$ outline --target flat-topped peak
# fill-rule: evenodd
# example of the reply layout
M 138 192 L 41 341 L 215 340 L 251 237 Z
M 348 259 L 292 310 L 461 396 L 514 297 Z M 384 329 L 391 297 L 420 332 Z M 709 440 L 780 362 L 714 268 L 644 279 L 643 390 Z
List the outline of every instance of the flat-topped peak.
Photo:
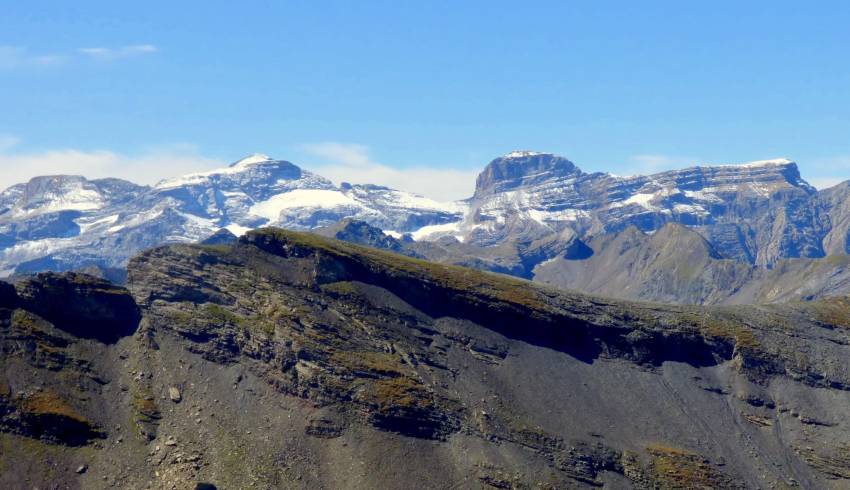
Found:
M 759 160 L 754 161 L 739 163 L 706 164 L 703 166 L 712 167 L 736 167 L 743 168 L 764 167 L 781 166 L 796 165 L 794 161 L 786 158 L 777 158 L 773 159 Z
M 497 192 L 534 184 L 546 180 L 561 178 L 567 178 L 582 173 L 573 163 L 566 158 L 549 153 L 544 153 L 522 150 L 524 151 L 514 151 L 491 161 L 479 175 L 477 180 L 475 197 L 479 197 L 485 193 Z
M 549 153 L 545 153 L 527 150 L 515 150 L 503 155 L 502 159 L 503 157 L 508 159 L 513 158 L 523 158 L 542 155 L 552 155 Z

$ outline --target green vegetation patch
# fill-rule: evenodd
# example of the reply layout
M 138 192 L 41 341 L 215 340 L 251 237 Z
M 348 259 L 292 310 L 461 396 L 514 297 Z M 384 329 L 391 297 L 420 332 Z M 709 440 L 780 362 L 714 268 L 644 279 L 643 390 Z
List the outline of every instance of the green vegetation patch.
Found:
M 396 408 L 424 408 L 429 407 L 434 403 L 430 394 L 421 383 L 406 376 L 400 376 L 398 377 L 378 380 L 371 385 L 368 394 L 369 400 L 375 404 L 382 410 L 386 410 Z
M 714 315 L 701 315 L 690 313 L 683 313 L 680 319 L 685 323 L 695 326 L 703 336 L 710 339 L 713 338 L 732 340 L 738 349 L 751 350 L 756 350 L 760 348 L 760 343 L 750 328 L 735 318 L 726 316 Z
M 248 236 L 253 239 L 268 237 L 285 245 L 292 249 L 301 249 L 306 256 L 312 251 L 319 251 L 360 264 L 366 269 L 378 268 L 377 272 L 390 276 L 407 276 L 467 295 L 471 291 L 497 301 L 519 305 L 539 311 L 552 311 L 535 287 L 526 281 L 457 266 L 438 264 L 381 250 L 331 239 L 308 233 L 302 233 L 274 228 L 251 231 Z
M 89 420 L 77 412 L 69 403 L 56 393 L 52 391 L 42 391 L 33 394 L 23 399 L 20 404 L 21 411 L 28 415 L 43 416 L 53 416 L 60 417 L 80 423 L 89 426 L 93 425 Z
M 382 352 L 356 351 L 339 351 L 333 353 L 331 357 L 331 361 L 351 371 L 360 372 L 366 371 L 380 375 L 397 376 L 403 376 L 407 370 L 398 355 Z
M 812 303 L 809 306 L 815 319 L 821 323 L 833 326 L 850 329 L 850 298 L 846 297 L 838 297 L 826 299 Z
M 695 453 L 690 451 L 661 444 L 652 444 L 645 449 L 651 458 L 648 469 L 648 476 L 654 484 L 654 488 L 663 490 L 696 489 L 713 490 L 719 488 L 743 488 L 721 472 L 705 458 Z

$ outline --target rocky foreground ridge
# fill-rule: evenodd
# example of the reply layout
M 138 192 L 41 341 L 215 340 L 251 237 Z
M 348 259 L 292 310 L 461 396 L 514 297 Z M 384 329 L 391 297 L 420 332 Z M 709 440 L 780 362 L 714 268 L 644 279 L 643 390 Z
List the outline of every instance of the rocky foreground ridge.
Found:
M 275 229 L 253 231 L 233 243 L 163 246 L 145 252 L 130 260 L 126 289 L 83 274 L 44 273 L 0 289 L 0 486 L 7 488 L 195 488 L 198 484 L 229 488 L 408 488 L 412 485 L 437 488 L 845 488 L 850 481 L 850 429 L 845 418 L 850 406 L 850 305 L 845 298 L 767 306 L 695 307 L 629 302 L 567 292 L 500 275 L 434 263 L 319 236 Z

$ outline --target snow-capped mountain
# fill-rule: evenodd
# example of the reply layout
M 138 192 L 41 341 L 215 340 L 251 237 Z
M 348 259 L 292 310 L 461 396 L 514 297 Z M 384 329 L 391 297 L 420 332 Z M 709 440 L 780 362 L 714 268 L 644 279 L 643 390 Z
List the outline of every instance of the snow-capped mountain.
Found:
M 478 177 L 475 193 L 470 202 L 470 213 L 452 232 L 467 242 L 488 246 L 510 240 L 533 239 L 569 228 L 583 236 L 619 231 L 631 226 L 647 232 L 658 230 L 667 222 L 681 223 L 696 228 L 719 250 L 727 256 L 754 263 L 767 264 L 786 257 L 815 257 L 824 255 L 821 242 L 824 224 L 811 204 L 819 193 L 802 179 L 795 163 L 785 159 L 768 160 L 736 165 L 697 166 L 645 176 L 621 177 L 606 173 L 586 173 L 565 158 L 551 154 L 531 152 L 513 152 L 491 162 Z
M 160 244 L 200 241 L 223 227 L 238 235 L 249 229 L 271 225 L 304 230 L 329 225 L 347 217 L 366 220 L 385 229 L 410 232 L 425 226 L 460 220 L 465 206 L 457 203 L 441 203 L 411 193 L 370 185 L 335 185 L 329 180 L 302 169 L 292 163 L 256 154 L 222 168 L 164 181 L 150 188 L 116 180 L 89 181 L 79 176 L 38 177 L 25 184 L 16 185 L 0 194 L 0 270 L 6 274 L 46 269 L 70 269 L 92 264 L 104 267 L 118 267 L 139 250 Z
M 120 267 L 139 250 L 159 244 L 197 242 L 224 228 L 238 235 L 260 226 L 276 226 L 304 230 L 326 227 L 346 218 L 358 219 L 398 237 L 409 232 L 414 240 L 435 242 L 430 252 L 446 260 L 463 255 L 465 264 L 483 261 L 528 277 L 536 264 L 571 250 L 586 250 L 581 241 L 633 227 L 651 234 L 668 223 L 680 223 L 699 233 L 724 258 L 765 266 L 789 257 L 821 257 L 829 253 L 847 253 L 850 216 L 847 185 L 819 192 L 802 180 L 795 163 L 781 158 L 736 165 L 697 166 L 645 176 L 620 177 L 612 174 L 584 172 L 568 159 L 548 153 L 517 151 L 491 161 L 479 175 L 472 197 L 462 202 L 439 202 L 411 193 L 368 184 L 339 185 L 288 162 L 257 153 L 221 169 L 188 175 L 146 187 L 115 179 L 91 180 L 74 176 L 39 177 L 0 192 L 0 272 L 5 274 L 50 269 L 71 269 L 89 265 Z

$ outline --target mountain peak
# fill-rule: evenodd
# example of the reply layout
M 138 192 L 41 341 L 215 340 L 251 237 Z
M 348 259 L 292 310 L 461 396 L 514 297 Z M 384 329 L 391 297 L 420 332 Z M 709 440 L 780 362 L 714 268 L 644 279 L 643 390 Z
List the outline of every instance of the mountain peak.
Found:
M 490 162 L 479 175 L 476 184 L 475 196 L 480 197 L 484 195 L 513 189 L 525 186 L 538 184 L 543 181 L 551 181 L 570 177 L 581 172 L 572 162 L 565 158 L 549 153 L 542 153 L 530 151 L 513 151 Z
M 273 159 L 266 154 L 258 153 L 254 153 L 230 165 L 231 168 L 242 168 L 251 165 L 273 161 Z
M 254 153 L 225 167 L 202 172 L 192 173 L 179 177 L 162 181 L 155 186 L 159 189 L 169 189 L 186 185 L 192 185 L 203 184 L 213 177 L 218 178 L 226 178 L 230 176 L 238 176 L 251 170 L 262 169 L 267 166 L 272 171 L 281 171 L 289 175 L 283 178 L 292 179 L 297 179 L 301 177 L 301 169 L 286 161 L 273 159 L 266 154 Z
M 508 158 L 506 159 L 515 158 L 522 158 L 547 154 L 545 153 L 527 150 L 514 150 L 504 155 L 502 158 Z

